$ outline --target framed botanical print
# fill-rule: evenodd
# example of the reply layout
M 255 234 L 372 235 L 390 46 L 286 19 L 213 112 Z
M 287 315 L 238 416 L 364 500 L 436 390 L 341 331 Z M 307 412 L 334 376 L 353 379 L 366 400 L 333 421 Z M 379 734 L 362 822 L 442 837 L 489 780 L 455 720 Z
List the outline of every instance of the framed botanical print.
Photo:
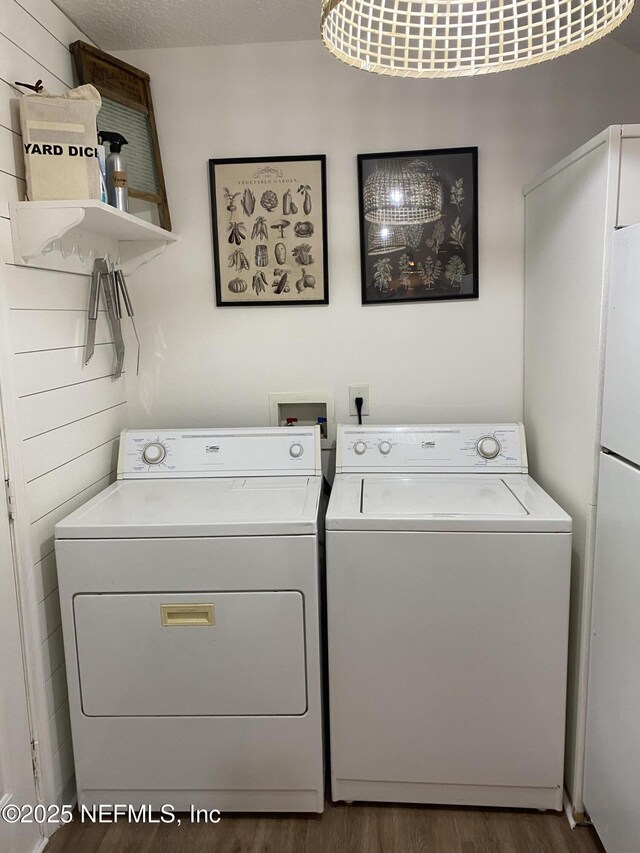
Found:
M 324 155 L 279 157 L 209 160 L 216 295 L 217 306 L 318 305 L 328 304 L 328 267 L 326 211 L 326 159 Z
M 478 230 L 477 147 L 358 155 L 362 289 L 362 304 L 372 304 L 478 298 Z

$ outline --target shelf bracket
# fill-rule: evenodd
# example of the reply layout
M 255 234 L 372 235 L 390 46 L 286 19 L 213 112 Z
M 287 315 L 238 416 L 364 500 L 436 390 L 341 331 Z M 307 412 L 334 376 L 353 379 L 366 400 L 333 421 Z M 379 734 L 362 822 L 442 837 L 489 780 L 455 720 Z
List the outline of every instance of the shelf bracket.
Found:
M 85 217 L 85 210 L 81 208 L 64 208 L 55 211 L 55 219 L 51 210 L 41 209 L 27 210 L 21 209 L 12 213 L 11 221 L 13 225 L 15 219 L 17 235 L 14 231 L 14 256 L 19 256 L 26 262 L 35 259 L 57 240 L 61 239 L 67 232 L 81 224 Z M 55 224 L 52 227 L 52 219 Z
M 131 275 L 143 265 L 163 252 L 168 247 L 168 242 L 154 240 L 155 241 L 137 241 L 131 246 L 128 241 L 120 241 L 120 265 L 126 275 Z

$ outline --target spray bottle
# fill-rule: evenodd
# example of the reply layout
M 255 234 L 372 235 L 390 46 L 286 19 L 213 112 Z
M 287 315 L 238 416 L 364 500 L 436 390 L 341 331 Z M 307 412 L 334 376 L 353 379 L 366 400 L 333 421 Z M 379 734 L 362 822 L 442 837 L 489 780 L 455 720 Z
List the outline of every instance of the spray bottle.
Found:
M 107 187 L 107 195 L 109 204 L 124 212 L 128 212 L 128 180 L 125 160 L 121 152 L 122 145 L 128 144 L 126 139 L 121 134 L 113 132 L 99 131 L 98 135 L 101 142 L 107 141 L 110 145 L 110 153 L 106 159 Z

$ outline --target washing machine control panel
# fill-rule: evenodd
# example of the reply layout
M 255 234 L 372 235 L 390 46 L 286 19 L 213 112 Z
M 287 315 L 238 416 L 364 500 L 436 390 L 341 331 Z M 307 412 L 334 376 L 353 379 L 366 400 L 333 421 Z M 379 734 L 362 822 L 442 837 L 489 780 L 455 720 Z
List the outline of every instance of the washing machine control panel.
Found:
M 321 472 L 319 426 L 288 428 L 206 429 L 170 430 L 126 430 L 121 434 L 118 470 L 118 479 L 169 478 L 193 478 L 301 474 L 316 475 Z
M 524 428 L 520 423 L 503 424 L 446 424 L 403 426 L 340 426 L 338 432 L 337 455 L 337 472 L 360 472 L 377 471 L 400 472 L 406 471 L 447 472 L 491 471 L 495 473 L 527 473 L 527 461 Z

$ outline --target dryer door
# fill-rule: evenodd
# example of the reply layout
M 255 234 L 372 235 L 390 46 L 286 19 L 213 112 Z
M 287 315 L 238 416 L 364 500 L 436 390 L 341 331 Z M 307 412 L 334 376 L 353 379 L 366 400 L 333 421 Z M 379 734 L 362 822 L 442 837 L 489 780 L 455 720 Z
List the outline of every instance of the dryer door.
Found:
M 78 594 L 73 602 L 83 713 L 88 716 L 221 716 L 302 715 L 307 709 L 303 596 L 294 590 L 184 594 Z

